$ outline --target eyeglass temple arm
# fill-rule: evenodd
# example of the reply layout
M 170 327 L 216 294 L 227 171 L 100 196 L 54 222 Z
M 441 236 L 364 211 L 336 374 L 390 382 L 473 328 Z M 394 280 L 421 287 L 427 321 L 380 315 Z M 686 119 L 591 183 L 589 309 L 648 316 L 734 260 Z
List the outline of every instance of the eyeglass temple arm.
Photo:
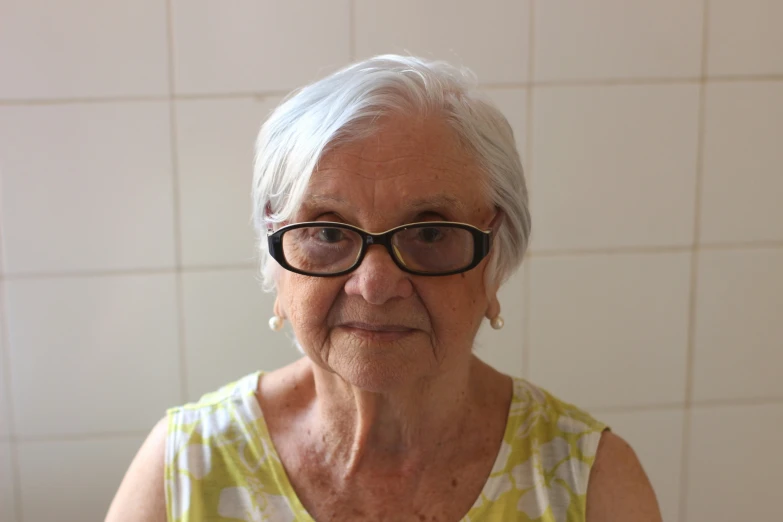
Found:
M 496 232 L 502 222 L 504 218 L 504 214 L 502 210 L 498 209 L 497 210 L 495 215 L 489 224 L 488 227 L 492 232 Z

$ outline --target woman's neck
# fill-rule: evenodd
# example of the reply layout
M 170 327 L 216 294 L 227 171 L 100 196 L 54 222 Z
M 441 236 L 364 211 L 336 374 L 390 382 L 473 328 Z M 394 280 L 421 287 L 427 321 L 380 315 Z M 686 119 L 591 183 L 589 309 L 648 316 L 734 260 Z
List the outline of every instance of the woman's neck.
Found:
M 315 392 L 315 407 L 311 409 L 311 429 L 320 434 L 319 454 L 342 471 L 344 479 L 368 469 L 375 473 L 414 473 L 427 463 L 432 464 L 434 458 L 448 458 L 450 454 L 461 449 L 469 432 L 468 428 L 482 415 L 481 408 L 498 407 L 497 398 L 505 396 L 510 387 L 506 379 L 485 379 L 491 373 L 497 373 L 472 355 L 465 365 L 435 377 L 423 378 L 381 393 L 362 390 L 346 382 L 339 376 L 315 365 L 311 365 Z M 509 403 L 505 400 L 499 400 L 501 407 Z

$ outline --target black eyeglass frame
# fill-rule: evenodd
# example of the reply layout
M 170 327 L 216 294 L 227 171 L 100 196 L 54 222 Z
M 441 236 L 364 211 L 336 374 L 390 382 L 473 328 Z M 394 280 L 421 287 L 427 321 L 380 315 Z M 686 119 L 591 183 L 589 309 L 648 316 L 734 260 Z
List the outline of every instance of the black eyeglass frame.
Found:
M 320 221 L 296 223 L 282 227 L 276 231 L 268 233 L 268 249 L 270 256 L 278 262 L 285 269 L 298 274 L 316 277 L 337 277 L 350 273 L 360 266 L 370 245 L 381 245 L 385 247 L 395 264 L 403 271 L 410 274 L 434 277 L 453 275 L 469 271 L 474 268 L 489 254 L 492 243 L 493 230 L 482 230 L 470 224 L 446 221 L 419 222 L 402 225 L 380 233 L 374 234 L 352 225 L 336 222 Z M 469 231 L 473 238 L 474 252 L 472 261 L 466 266 L 457 270 L 436 273 L 413 270 L 405 266 L 395 253 L 391 241 L 393 235 L 399 231 L 417 228 L 426 228 L 435 226 L 447 226 Z M 283 250 L 282 238 L 286 232 L 300 228 L 311 227 L 321 227 L 346 229 L 356 232 L 362 238 L 361 249 L 353 265 L 342 271 L 334 273 L 326 273 L 308 272 L 291 266 L 286 259 Z

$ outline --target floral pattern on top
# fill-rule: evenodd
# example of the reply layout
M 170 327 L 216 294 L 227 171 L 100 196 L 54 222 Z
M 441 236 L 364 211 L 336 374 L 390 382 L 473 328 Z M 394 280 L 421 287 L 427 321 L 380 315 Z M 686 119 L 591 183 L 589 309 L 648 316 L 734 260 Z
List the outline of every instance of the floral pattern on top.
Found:
M 203 397 L 199 401 L 169 410 L 164 472 L 165 476 L 167 515 L 170 522 L 315 522 L 296 495 L 276 452 L 255 395 L 260 372 L 256 372 Z M 584 522 L 588 480 L 602 432 L 608 427 L 573 405 L 561 401 L 542 389 L 522 379 L 514 379 L 514 391 L 503 440 L 492 470 L 480 495 L 461 522 L 519 521 L 524 522 Z

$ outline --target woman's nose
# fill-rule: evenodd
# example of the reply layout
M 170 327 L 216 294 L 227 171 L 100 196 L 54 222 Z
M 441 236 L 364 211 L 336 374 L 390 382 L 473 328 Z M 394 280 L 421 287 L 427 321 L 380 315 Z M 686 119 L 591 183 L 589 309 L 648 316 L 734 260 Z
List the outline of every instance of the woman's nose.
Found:
M 362 262 L 350 276 L 345 286 L 346 293 L 350 295 L 361 295 L 369 304 L 380 305 L 394 298 L 406 298 L 412 295 L 413 289 L 409 274 L 401 270 L 395 263 L 387 249 L 381 245 L 372 245 L 368 249 Z

